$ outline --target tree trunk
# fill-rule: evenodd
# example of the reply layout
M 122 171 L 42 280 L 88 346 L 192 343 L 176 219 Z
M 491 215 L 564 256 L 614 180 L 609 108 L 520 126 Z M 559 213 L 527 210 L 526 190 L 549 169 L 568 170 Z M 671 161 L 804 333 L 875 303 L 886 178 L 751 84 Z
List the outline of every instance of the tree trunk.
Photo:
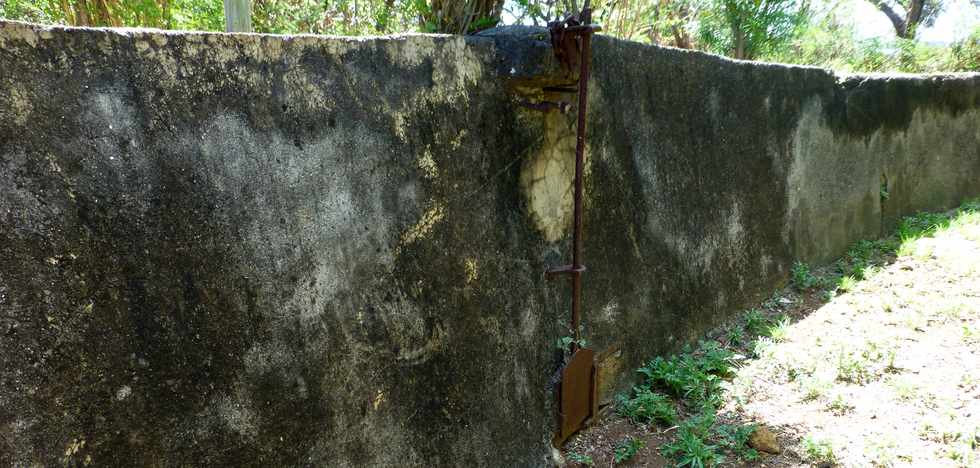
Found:
M 897 36 L 901 38 L 910 38 L 910 29 L 914 30 L 914 28 L 909 28 L 908 20 L 910 19 L 912 11 L 916 8 L 915 5 L 918 5 L 918 12 L 916 15 L 916 21 L 920 20 L 923 0 L 910 0 L 910 7 L 905 18 L 900 15 L 883 0 L 870 0 L 880 11 L 886 15 L 892 24 Z
M 905 36 L 901 37 L 910 38 L 914 37 L 918 26 L 921 21 L 924 4 L 924 0 L 909 0 L 909 4 L 905 22 Z
M 75 25 L 80 26 L 90 26 L 92 25 L 89 18 L 88 11 L 88 6 L 85 0 L 76 0 L 75 5 Z
M 692 47 L 690 36 L 687 31 L 678 26 L 672 26 L 671 28 L 674 40 L 674 46 L 680 48 L 687 49 L 691 49 Z
M 745 38 L 745 34 L 739 26 L 740 25 L 732 25 L 733 35 L 733 57 L 737 59 L 747 59 Z
M 435 32 L 454 34 L 466 34 L 475 26 L 479 26 L 480 20 L 499 21 L 505 0 L 429 0 L 429 12 L 421 18 L 423 25 L 429 24 L 435 27 Z
M 250 4 L 249 0 L 224 0 L 224 5 L 226 24 L 226 32 L 252 32 Z

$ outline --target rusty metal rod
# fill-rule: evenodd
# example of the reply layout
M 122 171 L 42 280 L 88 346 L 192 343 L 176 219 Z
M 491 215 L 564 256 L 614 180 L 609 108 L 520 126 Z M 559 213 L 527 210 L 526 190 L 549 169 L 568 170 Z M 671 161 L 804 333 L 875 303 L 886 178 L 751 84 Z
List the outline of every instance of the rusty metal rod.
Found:
M 572 279 L 572 324 L 575 340 L 572 350 L 576 350 L 579 346 L 580 339 L 581 303 L 581 275 L 584 270 L 582 254 L 583 218 L 583 194 L 584 162 L 586 139 L 586 123 L 588 82 L 590 69 L 590 49 L 593 30 L 589 28 L 579 29 L 580 45 L 580 69 L 578 99 L 578 111 L 574 193 L 573 257 L 572 262 L 572 270 L 576 271 Z M 587 0 L 581 16 L 584 23 L 588 24 L 591 14 Z
M 560 274 L 567 274 L 572 276 L 572 312 L 571 323 L 574 339 L 569 349 L 573 354 L 580 348 L 581 334 L 580 328 L 581 318 L 581 276 L 585 271 L 582 257 L 583 225 L 584 159 L 586 135 L 585 131 L 587 110 L 587 94 L 590 69 L 591 35 L 602 28 L 597 25 L 590 24 L 591 12 L 588 0 L 579 16 L 571 16 L 562 21 L 549 24 L 552 32 L 552 44 L 558 57 L 564 64 L 568 64 L 568 41 L 578 40 L 579 74 L 577 88 L 547 88 L 545 90 L 563 92 L 578 92 L 576 155 L 575 154 L 573 244 L 572 264 L 552 269 L 546 272 L 548 276 Z

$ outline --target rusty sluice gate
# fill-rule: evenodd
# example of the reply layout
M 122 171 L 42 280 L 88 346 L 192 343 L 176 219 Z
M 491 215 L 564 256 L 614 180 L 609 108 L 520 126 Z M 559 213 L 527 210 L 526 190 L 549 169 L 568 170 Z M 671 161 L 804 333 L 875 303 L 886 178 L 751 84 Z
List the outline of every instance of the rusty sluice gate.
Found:
M 545 273 L 550 277 L 556 275 L 569 275 L 572 282 L 571 323 L 574 339 L 570 345 L 571 356 L 562 368 L 558 390 L 559 416 L 559 428 L 553 443 L 558 446 L 598 415 L 597 376 L 594 350 L 580 347 L 581 297 L 582 276 L 585 271 L 582 255 L 583 195 L 583 173 L 586 133 L 587 95 L 591 56 L 591 35 L 600 30 L 599 26 L 591 23 L 591 9 L 587 0 L 581 12 L 548 24 L 555 57 L 570 74 L 578 67 L 579 73 L 577 88 L 563 88 L 551 91 L 578 92 L 577 133 L 575 160 L 574 191 L 573 251 L 571 264 L 551 269 Z M 546 111 L 554 109 L 567 113 L 570 106 L 563 102 L 544 102 L 527 106 L 539 110 Z

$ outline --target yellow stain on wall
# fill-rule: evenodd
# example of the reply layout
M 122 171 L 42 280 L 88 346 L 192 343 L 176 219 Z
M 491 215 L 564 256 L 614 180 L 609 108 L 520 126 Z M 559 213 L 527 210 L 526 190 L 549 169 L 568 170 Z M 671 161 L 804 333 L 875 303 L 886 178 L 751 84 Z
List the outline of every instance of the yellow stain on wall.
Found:
M 425 177 L 429 179 L 436 179 L 438 176 L 438 168 L 431 152 L 427 147 L 426 150 L 420 155 L 418 157 L 416 162 Z
M 423 239 L 429 235 L 436 224 L 444 218 L 445 214 L 445 209 L 441 204 L 435 203 L 433 207 L 426 211 L 416 224 L 401 236 L 401 245 L 408 245 Z
M 467 285 L 471 284 L 477 280 L 479 276 L 478 265 L 476 259 L 467 258 L 464 262 L 464 265 L 466 273 L 466 283 Z

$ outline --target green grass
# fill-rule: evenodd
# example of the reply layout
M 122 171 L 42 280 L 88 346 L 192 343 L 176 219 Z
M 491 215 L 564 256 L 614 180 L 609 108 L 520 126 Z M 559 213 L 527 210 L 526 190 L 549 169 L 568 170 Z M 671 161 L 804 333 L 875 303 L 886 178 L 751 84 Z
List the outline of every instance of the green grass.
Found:
M 759 459 L 759 453 L 754 449 L 748 446 L 748 440 L 751 435 L 756 429 L 757 425 L 741 425 L 719 424 L 714 428 L 714 432 L 720 442 L 720 445 L 734 453 L 741 459 L 745 461 L 753 461 Z
M 916 400 L 920 397 L 921 388 L 911 376 L 894 376 L 887 381 L 888 386 L 899 400 L 909 402 Z
M 620 396 L 618 410 L 621 415 L 636 423 L 650 423 L 679 424 L 676 439 L 662 447 L 662 454 L 671 459 L 679 466 L 703 467 L 716 465 L 725 459 L 724 452 L 729 452 L 742 460 L 754 460 L 760 455 L 745 444 L 755 426 L 742 426 L 717 423 L 714 414 L 721 404 L 722 386 L 723 379 L 732 375 L 739 357 L 714 341 L 702 341 L 696 350 L 687 349 L 682 353 L 665 358 L 657 357 L 637 371 L 645 377 L 641 384 L 634 387 L 630 396 Z M 677 404 L 694 411 L 694 415 L 682 420 L 676 411 Z M 678 399 L 676 404 L 669 396 Z
M 824 397 L 833 387 L 833 382 L 816 376 L 808 376 L 799 380 L 799 384 L 803 395 L 803 401 L 812 401 Z
M 663 389 L 675 396 L 692 402 L 696 406 L 707 405 L 717 407 L 720 402 L 720 384 L 724 376 L 730 375 L 735 361 L 735 354 L 722 347 L 716 342 L 701 342 L 699 349 L 695 352 L 687 352 L 665 358 L 659 356 L 637 371 L 645 376 L 647 385 Z
M 859 384 L 863 384 L 873 380 L 883 373 L 894 370 L 895 366 L 896 353 L 893 349 L 885 347 L 874 342 L 867 342 L 861 347 L 843 344 L 835 354 L 837 378 L 838 381 Z
M 784 315 L 775 320 L 777 321 L 768 328 L 766 335 L 774 342 L 778 343 L 787 341 L 789 337 L 789 332 L 791 321 L 789 317 Z
M 673 426 L 677 420 L 677 414 L 672 400 L 666 395 L 653 391 L 647 386 L 634 386 L 632 397 L 619 396 L 618 413 L 634 423 L 647 424 L 657 422 Z
M 854 290 L 857 284 L 858 280 L 853 276 L 848 275 L 840 278 L 837 284 L 837 289 L 842 292 L 849 292 Z
M 827 410 L 836 415 L 842 415 L 850 412 L 854 410 L 854 406 L 845 398 L 843 394 L 837 393 L 828 403 L 826 407 Z
M 808 435 L 804 437 L 801 446 L 801 453 L 807 461 L 816 464 L 833 464 L 836 460 L 835 449 L 831 440 L 826 438 Z
M 720 451 L 720 446 L 708 442 L 712 427 L 715 423 L 714 414 L 710 412 L 705 412 L 687 420 L 679 427 L 676 439 L 662 446 L 660 451 L 664 456 L 674 460 L 681 467 L 705 467 L 714 466 L 724 461 L 724 457 Z
M 566 455 L 570 461 L 586 466 L 594 466 L 594 461 L 592 457 L 588 455 L 584 455 L 574 452 L 570 452 Z
M 737 325 L 738 326 L 734 326 L 727 331 L 727 340 L 729 345 L 736 346 L 740 345 L 744 341 L 745 337 L 745 332 L 742 327 Z
M 765 332 L 769 325 L 768 319 L 757 309 L 750 309 L 744 313 L 743 319 L 745 324 L 745 330 L 752 335 L 760 335 Z
M 817 279 L 812 273 L 808 264 L 798 261 L 794 263 L 792 270 L 792 283 L 799 291 L 804 291 L 812 287 L 817 284 Z
M 881 435 L 869 443 L 865 450 L 866 456 L 877 466 L 892 466 L 903 457 L 900 453 L 900 446 L 891 435 Z
M 630 437 L 628 437 L 620 442 L 614 450 L 614 461 L 617 463 L 622 463 L 633 458 L 644 445 L 642 440 Z

